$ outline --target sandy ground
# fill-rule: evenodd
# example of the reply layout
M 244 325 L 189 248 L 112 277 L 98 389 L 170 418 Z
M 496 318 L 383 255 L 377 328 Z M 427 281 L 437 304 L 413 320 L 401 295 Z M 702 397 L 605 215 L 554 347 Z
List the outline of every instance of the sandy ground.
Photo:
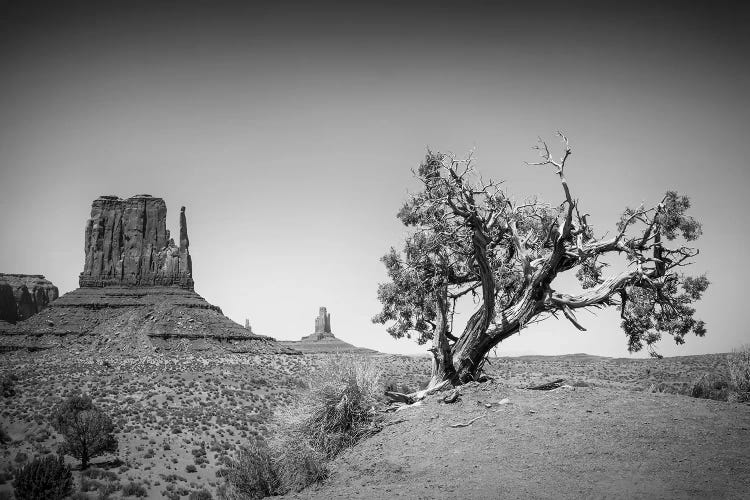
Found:
M 679 395 L 584 387 L 547 392 L 523 390 L 492 382 L 463 388 L 461 401 L 451 405 L 439 403 L 436 395 L 422 404 L 390 415 L 384 431 L 340 455 L 333 464 L 331 477 L 320 485 L 287 498 L 311 499 L 346 498 L 472 499 L 539 498 L 750 498 L 750 405 L 689 398 Z M 454 428 L 449 425 L 468 422 L 479 416 L 469 427 Z M 497 404 L 505 398 L 511 401 L 506 404 Z

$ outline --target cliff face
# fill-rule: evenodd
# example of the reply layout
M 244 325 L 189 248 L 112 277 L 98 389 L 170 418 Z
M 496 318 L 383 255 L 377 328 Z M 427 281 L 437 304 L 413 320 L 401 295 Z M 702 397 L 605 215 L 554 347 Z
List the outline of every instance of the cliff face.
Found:
M 91 215 L 86 225 L 85 236 L 85 258 L 84 269 L 79 278 L 79 286 L 85 287 L 120 286 L 124 285 L 161 286 L 175 285 L 193 290 L 192 267 L 184 206 L 181 210 L 179 247 L 175 243 L 166 227 L 166 205 L 163 199 L 142 194 L 123 200 L 115 196 L 101 196 L 92 203 Z
M 54 348 L 64 349 L 75 355 L 103 356 L 110 354 L 143 355 L 160 352 L 180 353 L 190 351 L 206 354 L 244 353 L 261 354 L 300 354 L 296 350 L 279 344 L 273 338 L 256 334 L 224 316 L 220 308 L 209 303 L 193 290 L 192 267 L 184 206 L 179 217 L 179 245 L 175 244 L 166 228 L 166 205 L 163 199 L 143 194 L 124 200 L 114 196 L 102 196 L 94 201 L 85 231 L 85 265 L 79 277 L 80 288 L 63 295 L 38 315 L 14 325 L 0 316 L 0 352 L 21 349 L 36 350 Z M 29 287 L 20 304 L 46 305 L 57 297 L 57 289 L 37 275 L 55 290 L 40 295 L 43 286 Z M 17 303 L 11 294 L 15 289 L 0 280 L 0 305 Z
M 0 273 L 0 321 L 5 321 L 9 323 L 14 323 L 25 320 L 43 310 L 54 300 L 58 298 L 58 288 L 41 275 L 9 274 Z

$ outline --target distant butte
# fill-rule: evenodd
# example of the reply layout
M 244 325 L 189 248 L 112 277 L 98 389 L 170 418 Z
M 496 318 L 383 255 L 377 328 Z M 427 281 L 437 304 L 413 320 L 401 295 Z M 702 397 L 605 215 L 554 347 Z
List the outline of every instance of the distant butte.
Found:
M 377 351 L 358 347 L 343 341 L 334 336 L 331 330 L 331 325 L 330 314 L 325 307 L 320 307 L 318 316 L 315 319 L 315 330 L 312 334 L 302 337 L 300 341 L 281 341 L 283 345 L 308 353 L 350 352 L 353 353 L 376 353 Z
M 0 352 L 24 348 L 32 350 L 60 347 L 77 352 L 96 351 L 100 353 L 139 354 L 191 351 L 210 353 L 300 354 L 269 337 L 256 334 L 224 316 L 220 308 L 209 303 L 194 290 L 185 208 L 181 209 L 179 221 L 179 244 L 175 243 L 166 227 L 166 205 L 163 199 L 144 194 L 123 200 L 116 196 L 102 196 L 94 200 L 85 230 L 85 253 L 84 268 L 79 277 L 79 288 L 53 301 L 41 312 L 15 325 L 0 322 Z
M 42 275 L 18 274 L 10 274 L 0 273 L 0 320 L 13 324 L 27 319 L 45 309 L 53 300 L 57 299 L 59 294 L 58 289 Z

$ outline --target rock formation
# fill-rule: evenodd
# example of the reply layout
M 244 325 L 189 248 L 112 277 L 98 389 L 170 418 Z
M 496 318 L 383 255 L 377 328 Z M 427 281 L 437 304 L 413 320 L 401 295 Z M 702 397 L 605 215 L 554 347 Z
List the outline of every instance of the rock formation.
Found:
M 331 330 L 330 313 L 328 313 L 326 307 L 319 307 L 319 314 L 315 320 L 315 330 L 312 334 L 302 337 L 300 341 L 280 341 L 281 344 L 306 353 L 330 353 L 335 352 L 348 353 L 371 354 L 377 352 L 370 349 L 362 348 L 353 345 L 343 341 L 334 336 Z
M 84 269 L 79 278 L 80 288 L 68 293 L 51 303 L 44 311 L 14 325 L 0 321 L 0 351 L 22 348 L 33 350 L 59 347 L 78 355 L 105 354 L 143 355 L 156 352 L 195 351 L 211 354 L 228 352 L 262 354 L 300 354 L 296 350 L 283 346 L 270 337 L 259 335 L 224 316 L 220 308 L 209 303 L 193 290 L 192 269 L 184 206 L 180 214 L 179 247 L 172 240 L 166 227 L 166 205 L 162 199 L 143 194 L 125 200 L 112 196 L 102 196 L 93 202 L 91 216 L 86 225 Z
M 314 333 L 302 338 L 302 340 L 312 340 L 310 341 L 322 340 L 326 338 L 335 338 L 331 331 L 330 315 L 327 311 L 326 307 L 319 307 L 319 316 L 315 318 L 315 328 Z
M 27 319 L 43 310 L 54 300 L 58 298 L 58 288 L 49 281 L 42 275 L 12 274 L 0 273 L 0 320 L 13 324 Z
M 101 196 L 93 202 L 90 217 L 85 228 L 85 258 L 84 269 L 79 278 L 79 287 L 92 287 L 132 285 L 145 286 L 165 286 L 176 285 L 193 290 L 192 264 L 188 249 L 189 243 L 184 206 L 181 210 L 180 220 L 179 247 L 175 243 L 166 227 L 166 205 L 163 199 L 143 194 L 123 200 L 115 196 Z

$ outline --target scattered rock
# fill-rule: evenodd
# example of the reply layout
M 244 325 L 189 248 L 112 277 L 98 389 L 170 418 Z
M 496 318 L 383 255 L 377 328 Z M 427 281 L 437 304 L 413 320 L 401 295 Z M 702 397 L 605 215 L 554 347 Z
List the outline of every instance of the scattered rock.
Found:
M 457 402 L 460 398 L 460 393 L 458 389 L 453 389 L 441 399 L 444 403 L 451 404 Z

